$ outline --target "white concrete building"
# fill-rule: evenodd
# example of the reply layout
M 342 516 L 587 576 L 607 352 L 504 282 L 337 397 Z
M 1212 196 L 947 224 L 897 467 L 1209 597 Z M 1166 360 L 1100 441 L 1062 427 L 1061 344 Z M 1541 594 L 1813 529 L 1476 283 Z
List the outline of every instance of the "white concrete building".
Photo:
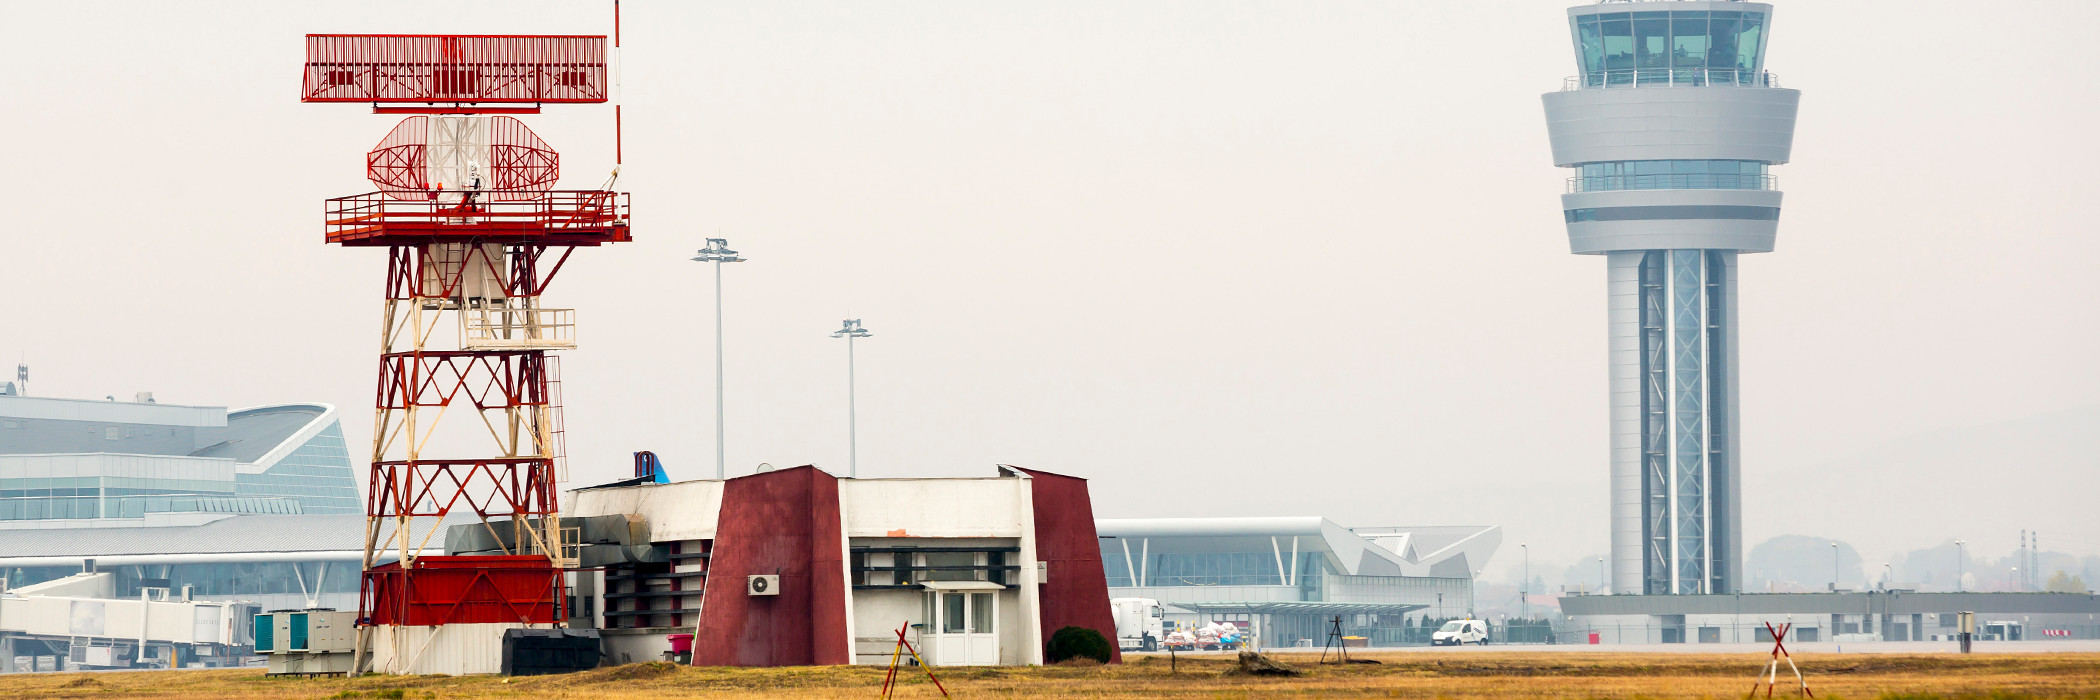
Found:
M 602 560 L 600 570 L 574 582 L 578 600 L 572 626 L 599 626 L 608 656 L 615 662 L 654 660 L 672 649 L 671 635 L 694 635 L 692 664 L 704 665 L 887 664 L 900 631 L 935 665 L 1042 664 L 1046 637 L 1065 624 L 1091 627 L 1113 638 L 1104 578 L 1083 479 L 1003 466 L 998 477 L 975 479 L 837 479 L 810 466 L 720 481 L 620 484 L 579 490 L 565 516 L 580 519 L 624 517 L 632 534 L 619 544 L 586 545 L 585 560 Z

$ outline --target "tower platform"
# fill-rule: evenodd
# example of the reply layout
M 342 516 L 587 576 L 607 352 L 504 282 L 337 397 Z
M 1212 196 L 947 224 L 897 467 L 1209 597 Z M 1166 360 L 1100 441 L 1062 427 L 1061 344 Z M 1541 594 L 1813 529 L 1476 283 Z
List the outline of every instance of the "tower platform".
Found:
M 435 192 L 430 199 L 402 199 L 380 191 L 326 200 L 325 241 L 346 246 L 395 246 L 440 243 L 531 244 L 554 246 L 592 246 L 630 241 L 628 193 L 599 190 L 550 191 L 531 193 L 504 192 L 504 199 L 467 201 L 459 190 Z

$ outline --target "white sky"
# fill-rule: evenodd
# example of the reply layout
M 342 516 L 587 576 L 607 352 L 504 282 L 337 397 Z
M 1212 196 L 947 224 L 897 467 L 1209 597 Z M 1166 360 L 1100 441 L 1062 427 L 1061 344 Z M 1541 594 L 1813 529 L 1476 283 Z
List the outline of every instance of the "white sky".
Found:
M 864 476 L 983 475 L 1005 462 L 1089 477 L 1099 515 L 1324 514 L 1346 524 L 1504 524 L 1504 569 L 1528 540 L 1535 568 L 1603 551 L 1606 464 L 1603 260 L 1568 255 L 1538 97 L 1573 71 L 1562 0 L 1345 3 L 1107 2 L 679 3 L 625 2 L 626 177 L 634 196 L 637 243 L 578 253 L 547 299 L 579 310 L 583 346 L 563 359 L 569 450 L 577 483 L 625 475 L 631 450 L 655 449 L 680 479 L 713 473 L 711 280 L 689 253 L 718 232 L 753 260 L 728 269 L 730 473 L 759 464 L 846 467 L 844 347 L 826 335 L 851 314 L 877 334 L 860 345 L 860 454 Z M 322 199 L 368 191 L 361 156 L 399 120 L 354 106 L 297 103 L 302 33 L 606 33 L 609 3 L 461 3 L 11 3 L 0 55 L 4 131 L 0 360 L 28 359 L 36 395 L 96 397 L 152 390 L 165 402 L 234 405 L 320 400 L 341 406 L 355 455 L 367 442 L 384 253 L 321 243 Z M 1804 96 L 1793 164 L 1774 169 L 1787 198 L 1778 253 L 1744 257 L 1741 272 L 1746 471 L 1800 469 L 1921 431 L 1999 422 L 2100 402 L 2094 201 L 2099 2 L 1781 2 L 1767 65 Z M 1861 510 L 1827 535 L 1892 550 L 1966 536 L 1978 554 L 2012 549 L 2016 530 L 1978 532 L 1951 513 L 1945 531 L 1887 532 L 1877 513 L 1942 507 L 1752 480 L 1750 542 L 1785 531 L 1790 511 Z M 525 118 L 563 157 L 566 187 L 596 186 L 611 164 L 611 107 L 585 105 Z M 2051 548 L 2100 552 L 2091 507 L 2044 484 L 1946 479 L 1944 493 L 2044 499 L 2024 525 L 2058 533 Z

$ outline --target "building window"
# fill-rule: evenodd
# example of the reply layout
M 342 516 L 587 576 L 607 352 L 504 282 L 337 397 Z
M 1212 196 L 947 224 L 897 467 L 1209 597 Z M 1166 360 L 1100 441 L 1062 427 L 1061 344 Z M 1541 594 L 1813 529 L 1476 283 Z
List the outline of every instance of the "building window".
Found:
M 1012 585 L 1019 548 L 993 546 L 928 547 L 855 546 L 849 550 L 850 578 L 856 588 L 908 588 L 929 581 L 985 581 L 1007 585 Z
M 965 595 L 954 593 L 949 593 L 942 596 L 945 607 L 944 615 L 941 626 L 943 634 L 963 633 L 965 626 L 967 599 Z
M 1769 190 L 1775 187 L 1766 164 L 1754 161 L 1720 160 L 1654 160 L 1589 163 L 1579 166 L 1579 175 L 1569 180 L 1571 192 L 1674 189 L 1726 189 Z
M 1780 208 L 1773 207 L 1712 205 L 1681 205 L 1677 206 L 1642 206 L 1585 208 L 1564 210 L 1566 223 L 1651 220 L 1695 220 L 1704 219 L 1778 221 Z
M 1650 83 L 1649 70 L 1658 79 L 1672 70 L 1699 72 L 1702 80 L 1670 80 L 1672 84 L 1752 84 L 1746 75 L 1762 70 L 1761 55 L 1765 21 L 1763 12 L 1695 11 L 1599 13 L 1572 18 L 1573 31 L 1587 86 L 1633 84 L 1636 71 L 1642 73 L 1641 84 Z
M 970 593 L 972 612 L 970 628 L 971 633 L 989 633 L 993 631 L 993 598 L 991 593 Z
M 919 555 L 919 565 L 925 569 L 920 581 L 963 581 L 982 580 L 983 570 L 982 553 L 974 552 L 930 552 Z

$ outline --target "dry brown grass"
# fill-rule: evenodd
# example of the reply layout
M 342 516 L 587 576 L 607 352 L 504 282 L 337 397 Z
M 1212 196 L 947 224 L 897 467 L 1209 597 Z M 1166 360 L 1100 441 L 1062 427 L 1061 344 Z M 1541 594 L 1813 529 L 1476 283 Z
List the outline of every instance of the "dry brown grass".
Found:
M 1124 665 L 954 669 L 942 671 L 941 678 L 956 698 L 1285 698 L 1743 697 L 1762 659 L 1755 655 L 1512 652 L 1454 655 L 1407 653 L 1367 655 L 1385 662 L 1378 665 L 1320 666 L 1314 656 L 1281 654 L 1277 657 L 1308 672 L 1297 678 L 1259 678 L 1224 676 L 1232 661 L 1222 658 L 1182 659 L 1175 674 L 1164 657 L 1149 657 Z M 348 679 L 274 679 L 250 670 L 0 676 L 0 698 L 333 698 L 337 700 L 455 698 L 563 698 L 581 700 L 624 698 L 750 697 L 843 699 L 876 697 L 883 669 L 861 667 L 735 668 L 681 668 L 659 662 L 600 669 L 578 674 L 507 679 L 499 677 L 371 677 Z M 1947 698 L 2100 697 L 2100 653 L 2020 655 L 1803 655 L 1798 658 L 1818 698 Z M 922 675 L 908 675 L 899 698 L 939 697 Z

